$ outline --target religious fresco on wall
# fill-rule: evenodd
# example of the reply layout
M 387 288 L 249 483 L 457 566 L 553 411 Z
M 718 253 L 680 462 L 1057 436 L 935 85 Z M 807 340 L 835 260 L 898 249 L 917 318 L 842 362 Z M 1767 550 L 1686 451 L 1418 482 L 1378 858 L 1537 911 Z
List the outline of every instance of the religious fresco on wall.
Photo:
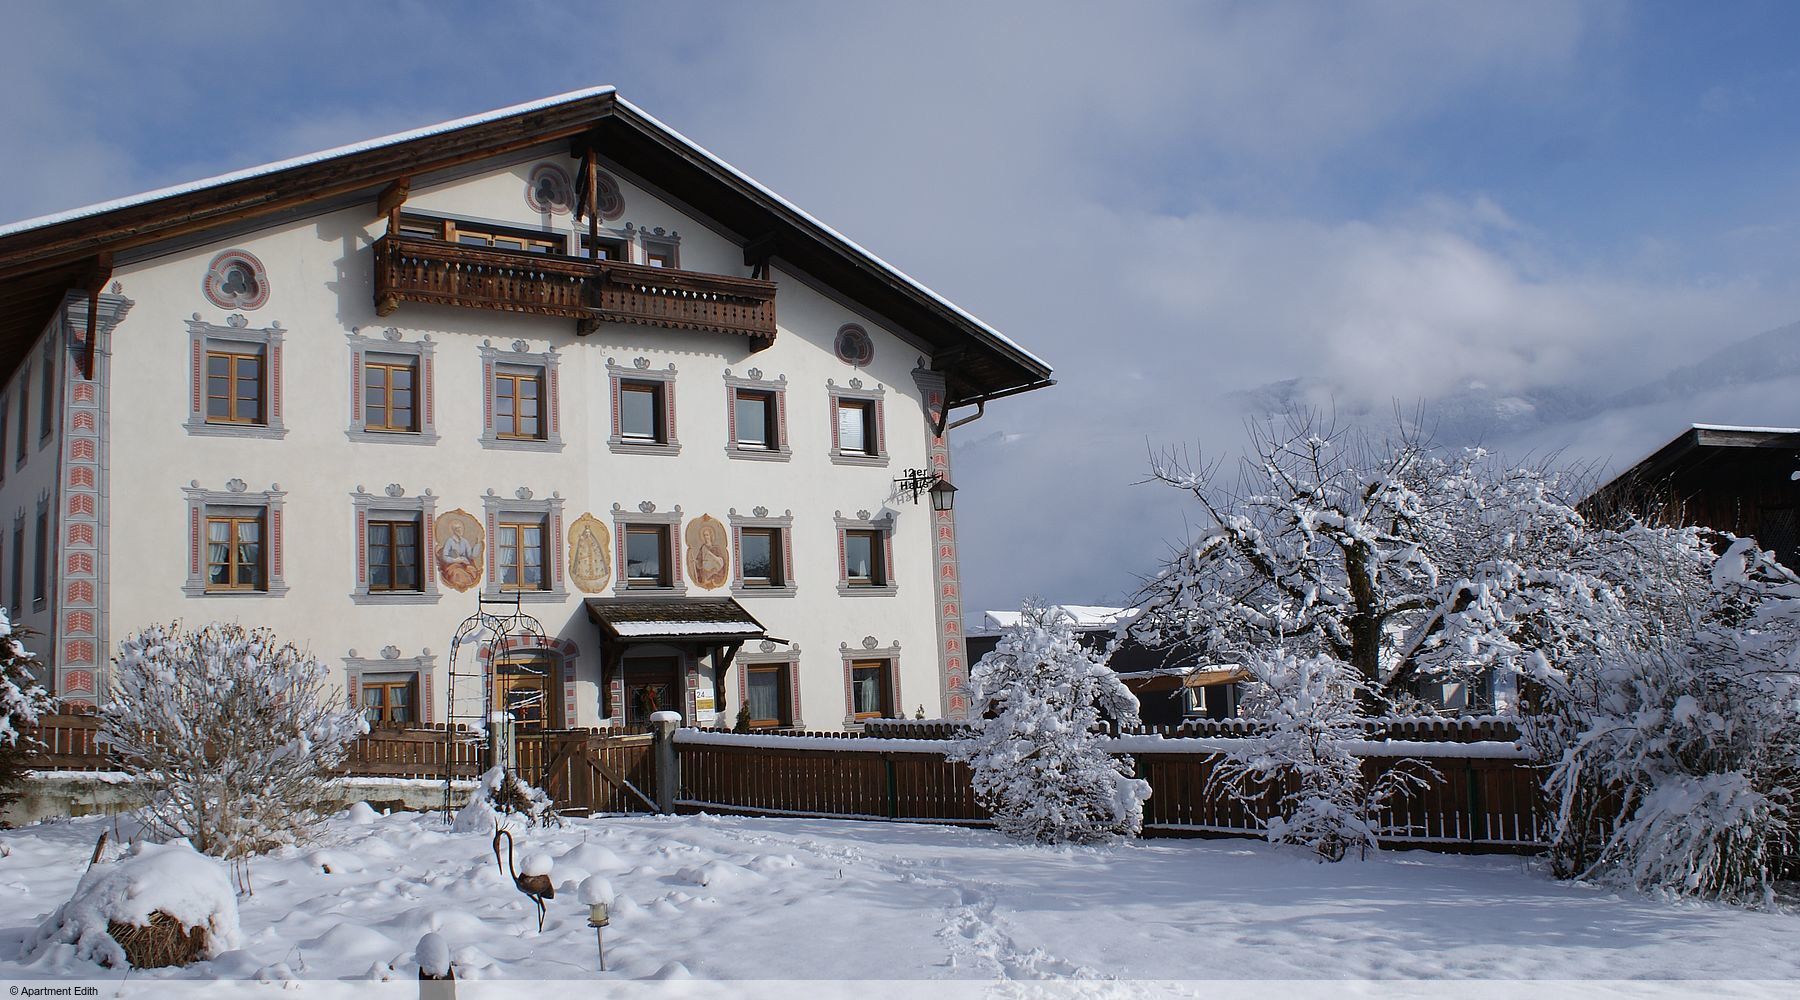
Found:
M 725 525 L 709 515 L 703 515 L 690 521 L 685 530 L 688 578 L 699 588 L 710 590 L 725 586 L 731 576 L 731 560 Z
M 606 526 L 590 514 L 584 513 L 571 524 L 568 533 L 569 578 L 579 590 L 585 593 L 599 593 L 609 584 L 611 575 L 610 532 Z
M 481 583 L 484 563 L 484 538 L 482 524 L 468 512 L 459 508 L 441 515 L 434 521 L 434 534 L 437 544 L 433 554 L 439 576 L 444 585 L 459 592 L 467 592 Z

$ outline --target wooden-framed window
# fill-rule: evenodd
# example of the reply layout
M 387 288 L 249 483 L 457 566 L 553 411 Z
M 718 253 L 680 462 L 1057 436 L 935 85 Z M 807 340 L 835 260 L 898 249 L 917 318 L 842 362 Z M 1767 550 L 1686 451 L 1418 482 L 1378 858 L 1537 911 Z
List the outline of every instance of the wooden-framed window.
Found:
M 483 360 L 484 404 L 482 444 L 483 448 L 549 452 L 559 452 L 563 449 L 558 412 L 560 355 L 553 346 L 542 352 L 531 351 L 524 340 L 514 340 L 508 350 L 484 341 L 479 349 Z
M 884 659 L 851 660 L 849 668 L 851 715 L 856 721 L 892 717 L 892 661 Z
M 40 442 L 47 440 L 53 433 L 56 414 L 57 395 L 55 354 L 47 351 L 41 361 L 42 367 L 40 393 Z
M 879 587 L 887 585 L 887 576 L 884 557 L 883 533 L 877 530 L 847 529 L 844 533 L 845 576 L 847 584 L 854 587 Z
M 591 255 L 598 259 L 626 263 L 632 263 L 631 243 L 628 238 L 618 235 L 608 235 L 604 233 L 595 241 L 585 234 L 580 236 L 580 245 L 583 256 L 589 256 L 592 249 L 598 247 L 598 253 Z
M 36 546 L 34 566 L 33 611 L 43 611 L 47 606 L 50 584 L 51 546 L 50 511 L 48 501 L 40 501 L 36 512 L 35 535 Z
M 19 379 L 17 438 L 17 452 L 16 461 L 18 465 L 23 465 L 27 459 L 30 440 L 29 426 L 30 420 L 30 378 L 31 374 L 28 364 Z
M 422 527 L 418 519 L 390 519 L 369 519 L 366 524 L 368 589 L 372 593 L 417 593 L 423 591 L 421 549 Z
M 10 412 L 8 399 L 0 398 L 0 482 L 4 481 L 6 470 L 10 464 L 5 461 L 5 444 L 8 439 L 9 418 Z
M 285 436 L 281 387 L 284 329 L 276 322 L 263 329 L 247 327 L 242 317 L 233 315 L 223 327 L 195 319 L 188 322 L 192 397 L 186 427 L 190 435 L 221 436 L 279 439 Z
M 364 393 L 363 406 L 364 412 L 363 429 L 371 432 L 392 433 L 416 433 L 419 429 L 419 363 L 416 357 L 404 358 L 372 355 L 365 357 L 363 376 Z
M 24 598 L 25 546 L 26 532 L 25 523 L 22 513 L 14 521 L 12 562 L 11 569 L 11 587 L 12 609 L 15 614 L 25 611 Z
M 543 370 L 508 366 L 496 367 L 493 378 L 494 430 L 497 437 L 503 440 L 544 440 L 546 433 L 545 408 L 545 379 Z
M 749 725 L 753 728 L 789 727 L 793 725 L 789 665 L 784 663 L 750 664 L 745 667 L 745 707 L 748 711 Z
M 532 519 L 508 518 L 503 515 L 497 526 L 495 545 L 497 580 L 501 591 L 542 591 L 550 589 L 546 523 L 542 518 Z
M 215 423 L 260 425 L 265 423 L 265 376 L 264 359 L 260 350 L 217 348 L 206 352 L 206 422 Z
M 366 719 L 372 725 L 397 725 L 420 722 L 418 703 L 418 678 L 416 674 L 391 675 L 363 675 L 360 684 L 360 700 Z
M 831 422 L 831 459 L 835 464 L 873 466 L 885 466 L 888 460 L 883 412 L 885 389 L 880 386 L 866 387 L 861 377 L 852 377 L 846 386 L 838 386 L 828 381 Z
M 619 387 L 619 437 L 626 442 L 640 444 L 667 444 L 667 429 L 664 414 L 664 384 L 660 381 L 637 381 L 621 380 Z
M 873 401 L 858 399 L 839 399 L 837 406 L 837 438 L 839 451 L 846 454 L 873 456 L 879 454 L 879 444 L 873 414 Z
M 444 218 L 402 214 L 399 233 L 409 237 L 440 240 L 465 246 L 480 247 L 535 254 L 559 255 L 564 253 L 567 245 L 562 235 L 535 230 Z
M 265 569 L 265 514 L 260 511 L 209 512 L 205 516 L 204 557 L 205 589 L 209 592 L 232 591 L 262 591 L 267 589 Z
M 774 451 L 780 449 L 779 431 L 776 410 L 777 403 L 775 392 L 738 388 L 733 391 L 734 443 L 740 448 Z
M 645 264 L 652 267 L 674 269 L 679 269 L 679 255 L 678 244 L 672 241 L 645 236 L 643 241 Z
M 630 525 L 626 527 L 624 541 L 625 581 L 627 588 L 667 588 L 673 586 L 673 558 L 671 550 L 671 531 L 668 525 Z
M 781 529 L 774 527 L 748 527 L 740 529 L 738 557 L 740 561 L 742 586 L 749 588 L 779 588 L 787 586 L 787 572 L 784 563 L 785 547 Z

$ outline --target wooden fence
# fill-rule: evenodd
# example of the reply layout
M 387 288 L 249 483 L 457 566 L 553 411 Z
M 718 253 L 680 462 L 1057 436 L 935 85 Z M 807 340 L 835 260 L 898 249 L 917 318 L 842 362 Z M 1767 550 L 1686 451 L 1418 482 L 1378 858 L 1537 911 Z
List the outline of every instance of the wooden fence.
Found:
M 894 740 L 762 736 L 747 740 L 683 730 L 675 738 L 683 786 L 676 804 L 685 811 L 718 811 L 769 815 L 984 824 L 988 816 L 975 799 L 968 766 L 945 760 L 943 744 L 917 739 L 917 752 Z M 1538 771 L 1512 743 L 1443 745 L 1446 741 L 1419 746 L 1419 754 L 1403 755 L 1404 741 L 1363 758 L 1366 776 L 1373 780 L 1390 768 L 1405 767 L 1426 778 L 1426 788 L 1392 804 L 1378 816 L 1382 842 L 1460 850 L 1517 850 L 1541 847 L 1543 830 Z M 1264 819 L 1274 814 L 1276 792 L 1255 803 L 1241 803 L 1212 785 L 1212 772 L 1221 755 L 1216 741 L 1169 739 L 1167 750 L 1138 749 L 1144 741 L 1128 737 L 1120 742 L 1153 792 L 1144 809 L 1146 835 L 1260 835 Z
M 750 738 L 694 729 L 678 730 L 675 745 L 681 780 L 673 805 L 684 811 L 973 824 L 989 822 L 974 796 L 968 766 L 944 759 L 945 739 L 958 725 L 893 720 L 867 726 L 862 734 L 760 735 Z M 1379 816 L 1384 842 L 1463 850 L 1518 850 L 1541 846 L 1545 825 L 1539 794 L 1540 772 L 1513 743 L 1518 731 L 1510 719 L 1432 720 L 1385 722 L 1385 741 L 1368 743 L 1363 765 L 1369 778 L 1413 760 L 1437 771 L 1423 791 L 1393 804 Z M 1237 720 L 1124 736 L 1118 743 L 1153 789 L 1145 808 L 1146 835 L 1258 835 L 1275 797 L 1246 806 L 1212 787 L 1211 776 L 1226 740 L 1254 738 L 1257 727 Z M 522 776 L 548 791 L 564 811 L 577 814 L 643 812 L 655 809 L 656 778 L 652 736 L 584 728 L 532 734 L 518 739 L 517 767 Z M 475 778 L 482 766 L 476 741 L 438 727 L 376 728 L 356 741 L 340 773 L 356 777 Z M 30 735 L 37 741 L 27 766 L 42 770 L 114 770 L 118 765 L 97 742 L 98 719 L 79 714 L 46 716 Z

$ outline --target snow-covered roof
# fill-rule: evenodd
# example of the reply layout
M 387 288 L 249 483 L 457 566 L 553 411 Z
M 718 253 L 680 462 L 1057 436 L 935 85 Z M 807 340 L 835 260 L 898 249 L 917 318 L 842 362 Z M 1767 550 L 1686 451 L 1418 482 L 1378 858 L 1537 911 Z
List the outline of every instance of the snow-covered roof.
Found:
M 608 85 L 579 90 L 432 125 L 226 173 L 0 226 L 0 237 L 89 217 L 282 171 L 448 132 L 581 99 L 615 93 L 615 87 Z
M 1137 609 L 1103 606 L 1067 605 L 1054 605 L 1056 609 L 1072 618 L 1078 631 L 1097 631 L 1114 629 L 1120 621 L 1129 619 L 1137 614 Z M 1021 611 L 984 611 L 981 625 L 977 628 L 969 630 L 969 635 L 994 635 L 1017 625 L 1021 617 Z
M 996 386 L 977 376 L 969 392 L 1013 392 L 1049 384 L 1052 366 L 999 331 L 842 234 L 620 96 L 612 86 L 588 88 L 339 147 L 0 226 L 0 243 L 70 225 L 128 209 L 155 214 L 155 203 L 169 202 L 168 211 L 191 229 L 180 200 L 246 182 L 271 181 L 274 175 L 303 168 L 319 169 L 323 166 L 453 132 L 479 127 L 492 131 L 521 116 L 554 109 L 598 98 L 608 99 L 595 117 L 621 119 L 654 133 L 657 139 L 752 200 L 831 252 L 849 258 L 852 271 L 874 275 L 909 294 L 909 303 L 928 305 L 962 335 L 984 343 L 993 357 L 1004 358 L 1005 379 Z M 119 230 L 139 243 L 154 236 L 162 222 L 136 220 Z M 115 234 L 104 237 L 85 236 L 86 253 L 106 250 L 121 237 Z M 0 253 L 0 257 L 26 259 L 33 253 L 28 239 L 21 250 Z M 222 203 L 235 203 L 231 190 L 220 191 Z M 951 392 L 951 402 L 976 398 Z M 34 312 L 25 322 L 31 327 L 41 322 Z M 363 160 L 341 164 L 346 173 Z M 256 197 L 243 204 L 253 210 L 260 202 Z M 7 277 L 0 266 L 0 281 Z
M 765 636 L 765 627 L 732 598 L 645 598 L 628 596 L 613 598 L 588 598 L 585 603 L 590 617 L 608 638 L 628 640 L 663 638 L 710 638 L 738 640 Z

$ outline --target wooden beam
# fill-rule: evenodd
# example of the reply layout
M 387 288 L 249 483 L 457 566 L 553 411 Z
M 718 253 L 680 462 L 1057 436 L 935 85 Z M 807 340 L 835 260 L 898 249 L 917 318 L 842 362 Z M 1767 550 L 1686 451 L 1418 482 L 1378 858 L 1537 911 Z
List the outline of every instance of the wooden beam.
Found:
M 103 252 L 95 258 L 87 281 L 88 299 L 87 332 L 82 354 L 82 372 L 85 379 L 92 380 L 94 376 L 95 357 L 97 348 L 99 297 L 112 275 L 114 258 L 112 252 Z
M 378 214 L 387 217 L 389 234 L 398 233 L 400 228 L 400 218 L 401 210 L 410 192 L 411 176 L 402 176 L 391 183 L 384 189 L 378 198 L 377 205 Z

